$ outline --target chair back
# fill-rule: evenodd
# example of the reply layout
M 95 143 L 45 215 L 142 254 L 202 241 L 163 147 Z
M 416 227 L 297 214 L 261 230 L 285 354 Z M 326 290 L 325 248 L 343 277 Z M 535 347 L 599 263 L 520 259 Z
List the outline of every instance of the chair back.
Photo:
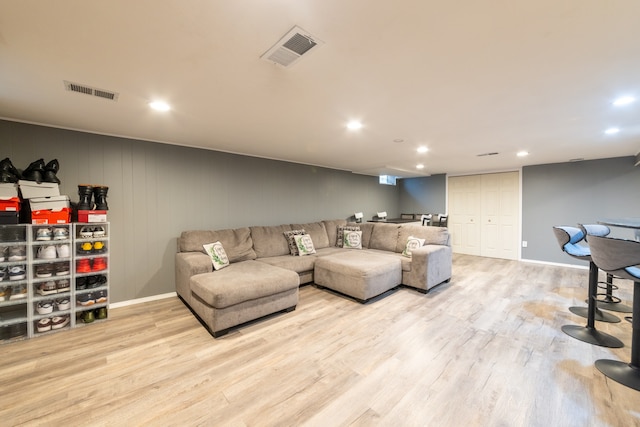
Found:
M 447 227 L 448 223 L 448 215 L 444 214 L 440 214 L 439 217 L 439 226 L 442 227 Z
M 578 244 L 584 239 L 585 235 L 583 231 L 579 228 L 570 226 L 554 226 L 553 229 L 555 236 L 562 250 L 569 255 L 576 258 L 590 261 L 590 252 L 589 247 Z
M 640 268 L 636 267 L 640 264 L 640 242 L 630 240 L 592 235 L 589 235 L 589 241 L 592 259 L 597 266 L 603 271 L 631 280 L 640 281 Z
M 421 217 L 422 226 L 427 226 L 431 225 L 432 219 L 432 214 L 422 214 Z

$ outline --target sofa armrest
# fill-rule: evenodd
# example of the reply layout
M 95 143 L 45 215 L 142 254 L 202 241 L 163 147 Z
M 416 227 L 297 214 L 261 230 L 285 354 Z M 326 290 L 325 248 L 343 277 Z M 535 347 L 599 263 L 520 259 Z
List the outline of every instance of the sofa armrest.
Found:
M 176 253 L 175 260 L 176 288 L 177 294 L 183 298 L 188 303 L 190 303 L 191 296 L 190 283 L 190 278 L 194 275 L 213 271 L 213 266 L 209 256 L 200 252 L 182 252 Z
M 412 251 L 411 270 L 403 272 L 403 284 L 425 291 L 443 282 L 450 280 L 452 273 L 452 251 L 450 247 L 445 245 L 426 245 Z

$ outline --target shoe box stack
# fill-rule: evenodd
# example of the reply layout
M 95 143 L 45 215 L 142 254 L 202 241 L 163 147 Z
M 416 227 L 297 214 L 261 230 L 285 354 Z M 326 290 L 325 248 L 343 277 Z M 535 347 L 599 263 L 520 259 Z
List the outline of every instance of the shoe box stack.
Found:
M 21 219 L 23 223 L 42 224 L 65 224 L 70 222 L 71 214 L 70 198 L 65 195 L 60 195 L 59 189 L 59 185 L 55 183 L 44 182 L 38 183 L 34 181 L 20 180 L 18 183 L 23 202 L 21 213 Z
M 17 185 L 12 183 L 2 183 L 0 186 L 0 223 L 5 225 L 18 224 L 20 208 L 21 205 Z

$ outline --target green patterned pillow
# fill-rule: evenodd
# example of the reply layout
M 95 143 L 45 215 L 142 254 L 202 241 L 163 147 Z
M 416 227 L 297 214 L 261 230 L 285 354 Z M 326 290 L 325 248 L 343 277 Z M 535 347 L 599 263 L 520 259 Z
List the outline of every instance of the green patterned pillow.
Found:
M 205 251 L 210 257 L 212 261 L 213 266 L 215 270 L 219 270 L 229 265 L 229 260 L 225 251 L 221 243 L 219 241 L 212 243 L 203 245 Z
M 345 230 L 344 232 L 343 247 L 347 249 L 362 249 L 362 231 L 358 230 Z
M 302 256 L 317 253 L 314 247 L 313 242 L 309 234 L 304 234 L 302 235 L 295 235 L 294 238 L 299 254 L 299 256 Z
M 343 247 L 344 233 L 346 231 L 360 231 L 360 227 L 358 226 L 339 226 L 337 229 L 337 235 L 336 246 L 339 247 Z
M 402 253 L 403 256 L 410 257 L 412 256 L 412 251 L 424 245 L 425 241 L 425 239 L 417 238 L 418 237 L 409 236 L 407 240 L 407 243 L 403 252 Z
M 291 256 L 295 256 L 299 255 L 299 252 L 295 241 L 294 236 L 299 235 L 303 235 L 307 232 L 303 229 L 298 229 L 300 230 L 295 230 L 285 231 L 284 234 L 288 241 Z

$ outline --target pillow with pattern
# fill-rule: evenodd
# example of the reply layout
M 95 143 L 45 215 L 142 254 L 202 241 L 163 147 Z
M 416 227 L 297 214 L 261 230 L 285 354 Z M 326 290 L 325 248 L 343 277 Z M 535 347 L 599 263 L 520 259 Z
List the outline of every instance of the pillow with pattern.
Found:
M 343 247 L 349 249 L 362 249 L 362 231 L 358 230 L 345 230 L 343 238 Z
M 212 261 L 213 266 L 215 270 L 219 270 L 229 265 L 229 260 L 225 251 L 221 243 L 219 241 L 212 243 L 203 245 L 205 251 L 210 257 Z
M 300 256 L 308 255 L 316 253 L 313 242 L 309 234 L 305 234 L 301 235 L 294 235 L 294 239 Z
M 339 247 L 343 247 L 343 243 L 344 233 L 346 231 L 360 231 L 360 227 L 358 226 L 339 226 L 337 229 L 337 235 L 336 246 Z
M 417 238 L 418 237 L 409 236 L 407 240 L 407 243 L 403 252 L 402 253 L 403 256 L 410 257 L 412 256 L 412 251 L 424 245 L 425 241 L 425 239 Z
M 295 230 L 285 231 L 284 234 L 288 241 L 289 249 L 290 249 L 290 253 L 292 256 L 296 256 L 300 254 L 299 253 L 294 237 L 294 236 L 299 235 L 303 235 L 307 232 L 303 229 L 298 229 L 300 230 Z

